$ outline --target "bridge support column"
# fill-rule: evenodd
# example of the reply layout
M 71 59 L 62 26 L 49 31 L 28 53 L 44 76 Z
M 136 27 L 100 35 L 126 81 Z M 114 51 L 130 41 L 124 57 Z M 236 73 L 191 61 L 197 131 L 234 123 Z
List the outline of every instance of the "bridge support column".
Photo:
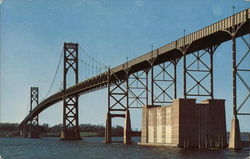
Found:
M 28 134 L 24 127 L 22 127 L 19 131 L 19 135 L 22 137 L 28 137 Z
M 131 142 L 131 125 L 130 116 L 130 112 L 131 111 L 127 110 L 125 115 L 124 130 L 124 141 L 123 139 L 124 143 L 125 144 L 130 144 Z
M 105 133 L 105 143 L 111 143 L 112 141 L 111 137 L 112 133 L 111 130 L 112 132 L 112 126 L 111 115 L 108 111 L 106 118 L 106 122 Z
M 240 28 L 245 26 L 248 30 L 250 27 L 250 23 L 235 23 L 236 19 L 236 16 L 233 16 L 232 21 L 233 25 L 232 27 L 225 30 L 224 31 L 230 34 L 232 38 L 232 60 L 233 70 L 232 75 L 233 79 L 232 84 L 233 82 L 233 117 L 231 125 L 231 129 L 229 143 L 229 148 L 234 150 L 241 149 L 243 145 L 243 142 L 241 142 L 240 131 L 239 121 L 237 116 L 240 115 L 250 115 L 250 113 L 246 113 L 240 112 L 241 108 L 249 104 L 250 94 L 250 88 L 248 74 L 246 74 L 250 72 L 249 66 L 250 67 L 249 63 L 250 45 L 250 38 L 249 38 L 245 36 L 250 36 L 249 34 L 240 37 L 236 39 L 237 35 L 237 34 L 241 34 Z M 236 50 L 237 50 L 236 41 L 238 39 L 243 41 L 243 45 L 247 48 L 246 52 L 242 54 L 237 53 Z M 239 93 L 240 98 L 237 96 L 237 92 L 241 92 Z M 243 49 L 242 45 L 238 45 L 242 47 L 240 50 L 244 50 Z M 239 90 L 238 88 L 240 88 L 240 91 Z M 238 85 L 239 87 L 236 86 Z
M 39 130 L 38 115 L 36 115 L 30 119 L 30 121 L 29 125 L 30 129 L 28 137 L 33 138 L 39 138 Z M 37 106 L 39 102 L 39 97 L 38 99 L 39 94 L 39 90 L 38 87 L 31 87 L 30 94 L 30 114 L 32 111 L 32 109 L 34 102 L 36 107 Z
M 124 78 L 123 80 L 118 80 L 118 79 L 115 74 L 112 73 L 110 69 L 109 68 L 108 79 L 108 111 L 106 119 L 105 138 L 105 143 L 112 143 L 112 118 L 118 117 L 125 118 L 124 125 L 124 138 L 123 143 L 128 144 L 132 143 L 131 142 L 131 124 L 130 120 L 129 103 L 128 95 L 129 89 L 128 71 L 125 71 Z
M 27 135 L 28 137 L 27 132 L 24 127 L 23 127 L 19 129 L 19 133 L 20 137 L 27 137 Z
M 231 122 L 231 129 L 230 134 L 229 147 L 230 149 L 234 149 L 236 150 L 241 148 L 240 132 L 239 122 L 237 118 L 237 116 L 234 116 Z
M 78 44 L 76 43 L 64 43 L 64 75 L 63 86 L 64 90 L 63 107 L 63 130 L 61 133 L 61 139 L 66 140 L 76 140 L 81 139 L 80 136 L 79 126 L 78 119 L 78 94 L 70 95 L 67 94 L 69 93 L 65 91 L 67 87 L 67 72 L 68 74 L 70 70 L 71 71 L 75 74 L 75 84 L 78 84 Z
M 35 116 L 32 121 L 30 125 L 30 130 L 29 137 L 32 138 L 39 138 L 40 136 L 39 129 L 38 120 L 38 116 Z
M 232 18 L 232 27 L 222 30 L 229 34 L 232 38 L 232 62 L 233 70 L 232 75 L 233 79 L 232 83 L 233 89 L 232 95 L 233 93 L 233 119 L 232 119 L 230 135 L 229 142 L 229 148 L 235 150 L 240 149 L 243 145 L 242 141 L 241 143 L 240 130 L 239 121 L 237 116 L 240 115 L 250 115 L 250 113 L 246 113 L 240 112 L 241 108 L 248 104 L 249 104 L 250 94 L 250 88 L 248 75 L 245 74 L 250 72 L 249 66 L 250 67 L 249 63 L 250 45 L 250 38 L 244 38 L 250 34 L 243 35 L 236 39 L 237 35 L 237 34 L 241 34 L 241 31 L 240 31 L 242 27 L 246 27 L 246 29 L 250 29 L 250 23 L 243 22 L 239 23 L 235 23 L 237 17 L 236 13 Z M 243 50 L 243 48 L 244 43 L 247 49 L 246 52 L 241 55 L 240 54 L 236 52 L 236 40 L 239 40 L 238 39 L 243 41 L 243 45 L 239 45 L 239 47 L 243 47 L 239 50 Z M 240 99 L 239 97 L 238 99 L 237 92 L 240 92 Z M 241 87 L 237 87 L 238 84 Z M 246 17 L 247 15 L 249 13 L 246 13 Z M 240 91 L 239 90 L 238 88 L 240 88 Z
M 240 133 L 239 122 L 237 116 L 237 94 L 236 89 L 237 91 L 237 85 L 236 81 L 237 75 L 236 76 L 237 71 L 236 52 L 236 40 L 235 35 L 232 35 L 232 53 L 233 71 L 233 117 L 231 125 L 230 137 L 229 142 L 229 148 L 237 150 L 237 149 L 241 149 Z
M 116 76 L 116 75 L 112 73 L 110 69 L 109 68 L 107 77 L 108 81 L 108 111 L 106 119 L 105 138 L 105 143 L 112 143 L 112 118 L 116 117 L 120 117 L 124 118 L 124 113 L 127 109 L 126 101 L 127 101 L 128 90 L 126 89 L 126 85 L 123 83 L 126 82 L 127 84 L 126 75 L 125 73 L 125 77 L 123 80 L 119 80 Z

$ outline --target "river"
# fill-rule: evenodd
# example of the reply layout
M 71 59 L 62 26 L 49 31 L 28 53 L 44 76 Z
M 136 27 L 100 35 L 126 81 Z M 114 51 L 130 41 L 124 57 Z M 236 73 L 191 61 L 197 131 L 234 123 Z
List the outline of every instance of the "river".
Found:
M 212 150 L 186 150 L 178 148 L 158 147 L 139 146 L 135 143 L 130 145 L 126 145 L 119 143 L 106 144 L 101 141 L 105 140 L 101 137 L 87 137 L 82 140 L 76 141 L 62 141 L 57 138 L 42 138 L 38 139 L 22 138 L 0 138 L 0 159 L 173 159 L 230 159 L 242 159 L 248 157 L 250 152 L 250 148 L 246 148 L 240 151 L 229 151 L 228 149 Z M 133 141 L 137 142 L 141 139 L 134 136 Z M 115 140 L 120 140 L 123 138 L 115 138 Z

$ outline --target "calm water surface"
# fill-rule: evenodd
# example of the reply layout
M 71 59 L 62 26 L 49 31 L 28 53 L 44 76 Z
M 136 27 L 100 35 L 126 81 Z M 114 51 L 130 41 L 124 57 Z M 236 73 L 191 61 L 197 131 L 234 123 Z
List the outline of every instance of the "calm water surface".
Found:
M 78 141 L 62 141 L 57 138 L 42 138 L 38 139 L 20 138 L 0 138 L 0 154 L 3 159 L 72 159 L 137 159 L 192 159 L 238 159 L 236 158 L 243 159 L 249 156 L 250 147 L 237 152 L 225 149 L 217 150 L 186 150 L 177 148 L 157 147 L 152 147 L 140 146 L 135 143 L 129 145 L 125 145 L 120 143 L 106 144 L 102 142 L 103 138 L 99 137 L 88 138 Z M 137 142 L 141 139 L 138 138 L 133 138 L 134 141 Z M 123 138 L 116 138 L 117 140 L 121 140 Z

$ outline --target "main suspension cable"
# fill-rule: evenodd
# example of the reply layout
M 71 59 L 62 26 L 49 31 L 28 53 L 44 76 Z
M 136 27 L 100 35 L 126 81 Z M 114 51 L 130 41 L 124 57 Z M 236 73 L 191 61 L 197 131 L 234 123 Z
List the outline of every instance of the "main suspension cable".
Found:
M 60 64 L 62 60 L 63 50 L 62 50 L 59 61 L 57 66 L 56 71 L 54 75 L 53 79 L 50 85 L 48 92 L 47 91 L 45 98 L 44 96 L 43 100 L 47 97 L 48 97 L 49 94 L 51 90 L 55 80 L 57 74 L 60 66 Z

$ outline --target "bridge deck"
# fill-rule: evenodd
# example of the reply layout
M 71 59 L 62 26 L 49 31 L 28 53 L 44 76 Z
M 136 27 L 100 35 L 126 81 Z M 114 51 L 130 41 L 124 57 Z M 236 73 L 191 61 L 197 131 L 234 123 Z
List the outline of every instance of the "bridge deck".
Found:
M 250 9 L 245 9 L 247 10 L 242 11 L 220 21 L 201 29 L 186 36 L 149 52 L 143 55 L 111 69 L 111 73 L 116 76 L 112 76 L 111 80 L 114 82 L 118 80 L 124 80 L 125 74 L 124 69 L 129 68 L 129 73 L 133 73 L 147 68 L 151 67 L 150 62 L 153 58 L 154 60 L 153 65 L 155 65 L 178 58 L 182 57 L 183 53 L 179 50 L 184 47 L 188 48 L 185 54 L 187 54 L 210 47 L 224 42 L 232 39 L 232 37 L 227 31 L 231 29 L 235 26 L 241 26 L 236 36 L 237 37 L 245 35 L 250 33 Z M 107 72 L 105 72 L 96 76 L 81 82 L 76 85 L 66 89 L 65 92 L 68 95 L 77 93 L 82 94 L 101 89 L 107 87 Z M 63 98 L 64 92 L 60 91 L 42 101 L 20 124 L 21 126 L 29 121 L 33 117 L 41 112 L 48 107 L 62 100 Z

